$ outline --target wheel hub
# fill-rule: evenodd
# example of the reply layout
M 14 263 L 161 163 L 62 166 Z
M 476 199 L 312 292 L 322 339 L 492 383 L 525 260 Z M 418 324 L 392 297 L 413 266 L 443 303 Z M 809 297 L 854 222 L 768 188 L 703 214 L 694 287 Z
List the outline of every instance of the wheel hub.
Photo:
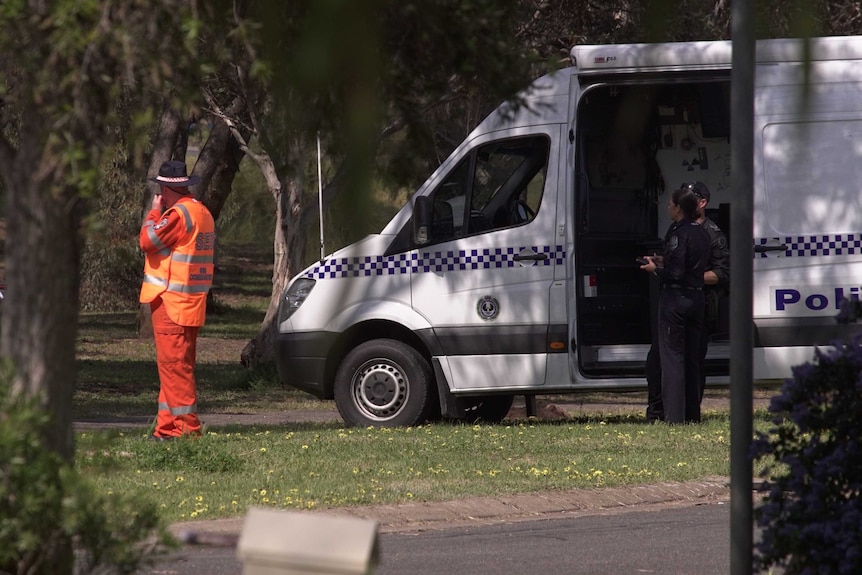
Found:
M 370 415 L 381 418 L 386 418 L 395 414 L 403 405 L 406 399 L 407 389 L 406 380 L 404 376 L 395 366 L 384 363 L 374 363 L 369 365 L 360 373 L 355 386 L 355 397 L 358 405 L 362 410 Z

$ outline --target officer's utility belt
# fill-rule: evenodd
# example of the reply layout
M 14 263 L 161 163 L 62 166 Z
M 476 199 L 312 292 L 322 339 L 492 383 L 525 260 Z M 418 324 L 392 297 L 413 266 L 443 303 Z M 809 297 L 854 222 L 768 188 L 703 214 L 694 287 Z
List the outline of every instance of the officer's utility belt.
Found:
M 702 291 L 702 287 L 696 287 L 686 286 L 679 284 L 665 284 L 665 289 L 674 289 L 694 291 Z

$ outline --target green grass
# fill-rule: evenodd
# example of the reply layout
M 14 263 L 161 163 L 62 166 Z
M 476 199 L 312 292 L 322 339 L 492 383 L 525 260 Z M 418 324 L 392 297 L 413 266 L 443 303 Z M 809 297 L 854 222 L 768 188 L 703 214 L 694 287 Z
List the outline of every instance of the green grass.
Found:
M 686 480 L 729 475 L 729 419 L 727 414 L 712 414 L 700 425 L 673 426 L 645 424 L 641 416 L 619 416 L 595 420 L 583 419 L 563 424 L 530 422 L 472 426 L 441 424 L 395 429 L 346 429 L 334 424 L 302 424 L 274 427 L 232 427 L 207 430 L 202 438 L 159 443 L 142 440 L 142 432 L 79 432 L 76 463 L 87 475 L 96 476 L 105 492 L 139 492 L 159 501 L 167 522 L 243 515 L 250 505 L 287 509 L 311 509 L 418 501 L 438 501 L 469 497 L 579 488 L 596 488 Z M 759 411 L 756 426 L 766 428 L 765 413 Z

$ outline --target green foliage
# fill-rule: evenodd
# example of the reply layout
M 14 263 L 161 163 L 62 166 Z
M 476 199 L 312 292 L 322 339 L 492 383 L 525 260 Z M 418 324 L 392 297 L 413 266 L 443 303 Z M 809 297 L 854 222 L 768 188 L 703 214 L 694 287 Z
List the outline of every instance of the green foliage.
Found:
M 36 399 L 10 394 L 8 370 L 0 378 L 0 570 L 4 573 L 51 573 L 51 566 L 68 558 L 68 541 L 72 544 L 80 573 L 92 572 L 97 569 L 112 568 L 121 573 L 132 573 L 156 551 L 169 543 L 169 537 L 161 526 L 156 504 L 138 495 L 106 493 L 60 458 L 56 453 L 46 448 L 41 439 L 49 417 Z
M 753 445 L 754 459 L 771 462 L 773 466 L 765 470 L 761 490 L 765 495 L 755 514 L 762 531 L 756 554 L 757 567 L 785 566 L 786 574 L 851 575 L 862 571 L 862 420 L 859 416 L 862 412 L 862 338 L 857 337 L 843 344 L 838 343 L 834 351 L 818 351 L 814 362 L 795 367 L 793 379 L 788 380 L 769 406 L 773 415 L 771 429 L 759 434 Z M 855 308 L 859 302 L 848 302 Z
M 0 568 L 5 572 L 17 572 L 16 564 L 35 565 L 40 554 L 56 553 L 57 540 L 52 533 L 61 520 L 60 503 L 63 499 L 62 476 L 63 462 L 57 454 L 44 449 L 37 433 L 47 425 L 48 417 L 38 406 L 36 400 L 9 399 L 8 375 L 4 377 L 0 385 L 2 396 L 0 407 L 0 501 Z
M 146 109 L 160 99 L 159 90 L 180 96 L 199 72 L 195 16 L 188 3 L 177 0 L 160 0 L 156 2 L 129 0 L 108 4 L 99 0 L 59 0 L 51 3 L 4 2 L 0 20 L 0 84 L 5 88 L 4 105 L 0 110 L 3 126 L 11 118 L 20 119 L 21 146 L 34 146 L 48 154 L 40 159 L 52 168 L 55 186 L 68 185 L 86 198 L 96 192 L 102 153 L 114 127 L 126 124 L 129 116 Z M 136 104 L 133 108 L 117 105 L 133 93 Z M 38 151 L 29 157 L 42 156 Z
M 275 221 L 274 201 L 259 170 L 249 159 L 244 159 L 240 165 L 240 169 L 233 183 L 233 190 L 223 206 L 218 221 L 219 245 L 232 244 L 253 244 L 259 246 L 272 246 Z
M 144 184 L 141 177 L 137 179 L 125 146 L 112 147 L 111 153 L 101 168 L 102 178 L 98 196 L 92 199 L 89 211 L 91 215 L 86 221 L 87 232 L 82 258 L 80 296 L 81 310 L 117 311 L 135 309 L 138 305 L 138 296 L 142 277 L 143 259 L 138 247 L 138 233 L 141 225 Z

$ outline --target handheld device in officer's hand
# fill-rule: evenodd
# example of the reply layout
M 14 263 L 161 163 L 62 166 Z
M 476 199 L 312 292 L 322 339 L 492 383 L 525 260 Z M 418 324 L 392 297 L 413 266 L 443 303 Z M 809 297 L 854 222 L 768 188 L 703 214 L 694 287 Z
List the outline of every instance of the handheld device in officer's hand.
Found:
M 647 265 L 649 262 L 650 261 L 643 257 L 637 257 L 636 260 L 637 263 L 641 265 Z

